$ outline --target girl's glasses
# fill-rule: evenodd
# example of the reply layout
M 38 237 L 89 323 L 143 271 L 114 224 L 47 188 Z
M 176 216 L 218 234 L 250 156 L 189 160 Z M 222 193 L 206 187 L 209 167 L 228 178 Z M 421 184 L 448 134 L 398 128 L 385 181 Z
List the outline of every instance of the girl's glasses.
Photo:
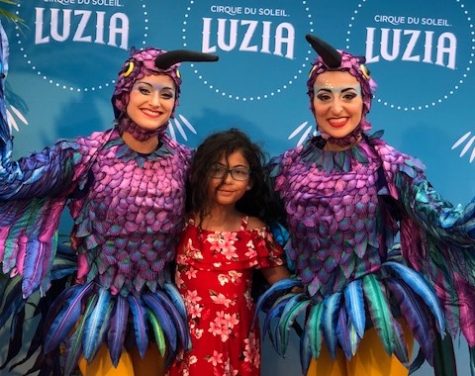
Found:
M 228 172 L 234 180 L 241 181 L 247 180 L 250 176 L 250 172 L 248 168 L 244 167 L 237 167 L 229 169 L 227 167 L 220 164 L 216 164 L 211 167 L 210 173 L 212 178 L 217 178 L 222 179 L 226 177 Z

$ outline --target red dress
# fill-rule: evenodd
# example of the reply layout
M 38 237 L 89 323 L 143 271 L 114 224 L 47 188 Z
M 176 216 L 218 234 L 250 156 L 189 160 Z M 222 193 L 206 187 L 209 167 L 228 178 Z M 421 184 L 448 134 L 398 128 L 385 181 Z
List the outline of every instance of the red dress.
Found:
M 177 254 L 177 264 L 176 283 L 184 299 L 187 310 L 192 342 L 192 350 L 183 355 L 183 359 L 177 360 L 170 371 L 170 376 L 201 376 L 205 375 L 224 376 L 258 376 L 260 372 L 260 342 L 258 326 L 251 327 L 254 311 L 254 303 L 251 295 L 252 271 L 256 268 L 266 268 L 283 265 L 282 250 L 275 241 L 267 228 L 247 229 L 248 217 L 242 219 L 241 229 L 237 231 L 217 232 L 197 229 L 192 220 L 189 221 L 180 241 Z

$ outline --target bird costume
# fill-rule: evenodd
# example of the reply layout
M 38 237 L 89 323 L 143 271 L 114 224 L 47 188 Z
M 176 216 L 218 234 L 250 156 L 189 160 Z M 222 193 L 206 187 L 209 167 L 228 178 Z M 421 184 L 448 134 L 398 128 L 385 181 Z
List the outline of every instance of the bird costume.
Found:
M 25 304 L 36 291 L 51 303 L 49 309 L 40 303 L 37 308 L 43 318 L 28 355 L 41 345 L 41 374 L 46 374 L 45 360 L 60 349 L 62 356 L 61 365 L 52 367 L 56 373 L 68 375 L 73 371 L 81 356 L 90 362 L 100 347 L 106 344 L 112 363 L 117 366 L 125 345 L 135 348 L 143 358 L 153 336 L 162 356 L 170 363 L 176 354 L 190 346 L 184 303 L 168 277 L 168 264 L 174 260 L 176 243 L 183 226 L 185 198 L 185 182 L 192 152 L 166 135 L 166 124 L 155 131 L 143 130 L 128 117 L 126 109 L 133 83 L 147 75 L 164 74 L 172 78 L 176 92 L 175 107 L 180 93 L 181 80 L 178 68 L 181 61 L 216 61 L 217 56 L 189 51 L 167 51 L 149 48 L 133 52 L 120 71 L 112 99 L 116 123 L 113 129 L 68 141 L 60 141 L 52 147 L 17 161 L 11 161 L 12 139 L 5 124 L 4 101 L 2 95 L 2 125 L 0 131 L 0 259 L 3 273 L 12 278 L 3 293 L 2 306 L 10 308 L 1 313 L 0 322 L 5 323 L 9 316 L 13 317 L 11 333 L 15 335 L 15 326 L 24 314 Z M 72 253 L 58 248 L 57 235 L 60 216 L 67 204 L 74 222 L 71 237 Z M 142 154 L 130 149 L 121 136 L 125 130 L 141 141 L 158 136 L 160 146 L 150 154 Z M 58 291 L 57 281 L 77 272 L 75 280 L 63 284 L 64 289 Z M 9 358 L 19 353 L 10 348 Z M 51 293 L 50 286 L 55 287 L 58 297 Z
M 470 346 L 472 367 L 474 363 L 475 319 L 472 313 L 475 307 L 475 200 L 465 207 L 455 206 L 441 198 L 426 179 L 423 165 L 417 160 L 396 150 L 381 139 L 381 132 L 370 134 L 370 124 L 364 116 L 369 112 L 375 84 L 364 64 L 364 59 L 335 49 L 318 38 L 308 34 L 307 39 L 319 56 L 314 63 L 307 83 L 310 99 L 313 104 L 315 79 L 319 74 L 329 71 L 348 71 L 360 83 L 363 106 L 362 120 L 355 130 L 342 139 L 331 139 L 337 143 L 350 146 L 339 151 L 325 151 L 326 137 L 316 136 L 300 146 L 285 152 L 271 162 L 270 169 L 274 188 L 282 202 L 291 242 L 289 257 L 295 266 L 296 278 L 278 282 L 261 297 L 257 307 L 268 311 L 264 326 L 279 353 L 285 353 L 291 326 L 299 315 L 306 312 L 300 347 L 302 370 L 306 374 L 312 358 L 319 358 L 324 346 L 333 359 L 342 351 L 348 362 L 358 353 L 358 346 L 371 328 L 376 331 L 386 352 L 395 355 L 404 365 L 410 361 L 402 324 L 407 325 L 409 332 L 420 345 L 422 356 L 434 365 L 434 343 L 447 333 L 453 337 L 461 331 Z M 304 292 L 292 293 L 290 289 L 302 285 Z

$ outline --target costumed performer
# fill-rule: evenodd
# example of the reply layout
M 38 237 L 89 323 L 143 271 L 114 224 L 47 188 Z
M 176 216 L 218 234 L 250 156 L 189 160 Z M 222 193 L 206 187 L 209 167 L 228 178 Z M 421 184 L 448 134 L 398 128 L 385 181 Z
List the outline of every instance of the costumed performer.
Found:
M 438 346 L 448 346 L 442 339 L 447 330 L 446 341 L 461 331 L 470 345 L 473 368 L 475 337 L 475 320 L 472 312 L 475 308 L 475 201 L 464 207 L 454 206 L 440 197 L 427 180 L 421 162 L 396 150 L 381 139 L 381 133 L 370 134 L 370 124 L 366 117 L 370 110 L 375 84 L 364 64 L 365 59 L 334 48 L 318 38 L 308 34 L 307 39 L 319 56 L 313 64 L 307 84 L 311 110 L 315 117 L 319 134 L 300 146 L 285 152 L 270 164 L 273 185 L 282 203 L 291 240 L 290 260 L 295 264 L 297 279 L 282 281 L 274 285 L 260 300 L 258 308 L 271 305 L 268 318 L 280 317 L 275 321 L 275 329 L 269 332 L 278 352 L 285 352 L 291 325 L 299 314 L 305 312 L 305 321 L 300 348 L 303 373 L 310 375 L 407 375 L 413 339 L 418 342 L 423 357 L 436 367 L 437 374 L 449 374 L 455 370 L 450 360 L 441 365 L 442 359 Z M 293 286 L 303 285 L 305 292 L 298 294 L 287 293 Z
M 182 61 L 216 61 L 217 56 L 184 50 L 168 51 L 152 48 L 132 52 L 120 71 L 112 98 L 115 121 L 113 129 L 68 141 L 60 141 L 52 147 L 17 161 L 12 161 L 12 139 L 4 122 L 2 122 L 0 145 L 0 260 L 3 272 L 14 279 L 16 288 L 8 288 L 3 297 L 2 323 L 13 315 L 12 334 L 19 317 L 24 317 L 25 301 L 37 290 L 47 296 L 51 281 L 66 273 L 56 260 L 58 222 L 65 205 L 69 206 L 74 223 L 71 235 L 71 248 L 77 255 L 77 279 L 64 289 L 49 307 L 47 316 L 33 339 L 28 355 L 41 346 L 36 368 L 43 374 L 52 373 L 68 375 L 79 365 L 83 375 L 155 375 L 163 373 L 161 362 L 170 365 L 176 353 L 190 346 L 184 305 L 168 274 L 168 266 L 175 258 L 176 241 L 183 227 L 185 203 L 185 182 L 192 152 L 166 135 L 168 123 L 177 106 L 181 88 L 181 80 L 178 68 Z M 60 363 L 54 361 L 57 353 L 62 355 Z

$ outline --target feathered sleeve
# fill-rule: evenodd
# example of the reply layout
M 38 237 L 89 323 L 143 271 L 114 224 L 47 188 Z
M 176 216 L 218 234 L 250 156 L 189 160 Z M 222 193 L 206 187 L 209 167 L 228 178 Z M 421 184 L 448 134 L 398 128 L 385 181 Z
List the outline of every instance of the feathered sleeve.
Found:
M 5 155 L 0 166 L 0 201 L 8 201 L 16 199 L 25 199 L 64 196 L 68 194 L 68 188 L 72 185 L 74 170 L 74 166 L 78 163 L 81 158 L 78 144 L 74 142 L 61 141 L 51 148 L 46 148 L 42 151 L 16 161 L 11 161 L 9 150 Z M 12 149 L 7 143 L 6 148 Z
M 401 201 L 405 208 L 419 225 L 432 236 L 433 236 L 444 242 L 461 247 L 475 249 L 475 199 L 464 207 L 460 205 L 455 206 L 441 197 L 427 180 L 423 174 L 419 173 L 413 178 L 403 173 L 396 174 L 396 185 L 401 195 Z
M 475 345 L 475 286 L 475 200 L 464 207 L 459 205 L 455 206 L 441 197 L 427 180 L 422 169 L 412 158 L 404 156 L 403 161 L 394 176 L 394 186 L 399 195 L 398 201 L 402 206 L 401 229 L 401 246 L 403 255 L 411 266 L 423 273 L 431 280 L 444 307 L 450 331 L 455 335 L 460 328 L 472 349 Z
M 18 275 L 22 276 L 22 291 L 24 297 L 29 297 L 38 287 L 42 293 L 49 288 L 49 275 L 56 250 L 57 229 L 61 213 L 66 203 L 68 195 L 87 182 L 86 174 L 92 154 L 103 144 L 105 138 L 110 137 L 108 131 L 89 138 L 81 138 L 72 142 L 60 141 L 55 146 L 16 161 L 12 161 L 12 138 L 7 120 L 3 81 L 6 73 L 8 49 L 6 37 L 0 23 L 0 194 L 0 262 L 3 273 L 13 276 Z
M 0 173 L 0 258 L 3 273 L 13 276 L 18 274 L 22 276 L 22 288 L 24 297 L 30 296 L 38 287 L 43 292 L 49 288 L 49 279 L 48 274 L 51 268 L 56 248 L 58 223 L 66 202 L 67 196 L 75 186 L 75 167 L 80 159 L 79 147 L 76 143 L 68 142 L 60 142 L 53 147 L 14 162 L 8 160 L 3 164 Z

